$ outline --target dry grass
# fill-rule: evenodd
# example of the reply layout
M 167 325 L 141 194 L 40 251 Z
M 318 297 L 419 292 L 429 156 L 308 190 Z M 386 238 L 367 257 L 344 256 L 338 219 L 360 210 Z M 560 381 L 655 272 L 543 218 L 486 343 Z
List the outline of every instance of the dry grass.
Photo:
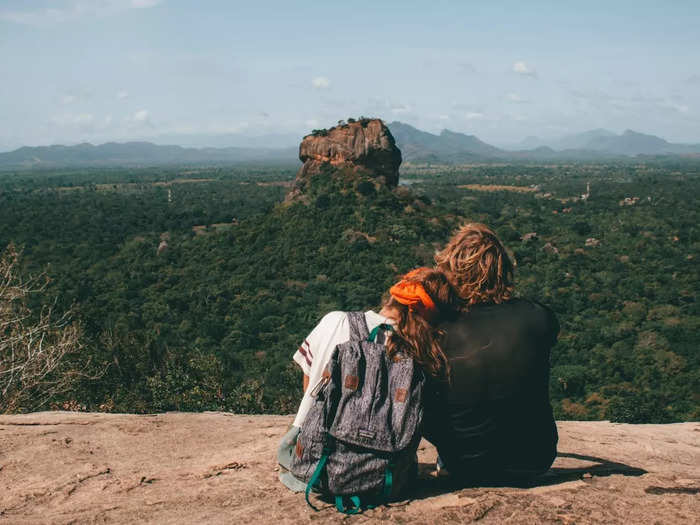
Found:
M 212 178 L 177 178 L 179 179 L 174 179 L 170 181 L 164 182 L 154 182 L 153 185 L 156 186 L 169 186 L 173 184 L 201 183 L 206 182 L 213 182 L 217 180 Z
M 257 186 L 266 187 L 278 186 L 281 187 L 292 187 L 294 183 L 294 181 L 271 181 L 267 182 L 257 182 L 256 184 Z
M 466 185 L 460 185 L 456 187 L 463 189 L 467 189 L 475 191 L 483 191 L 490 192 L 503 191 L 507 191 L 521 193 L 531 193 L 537 191 L 536 188 L 520 186 L 502 185 L 493 185 L 471 184 Z

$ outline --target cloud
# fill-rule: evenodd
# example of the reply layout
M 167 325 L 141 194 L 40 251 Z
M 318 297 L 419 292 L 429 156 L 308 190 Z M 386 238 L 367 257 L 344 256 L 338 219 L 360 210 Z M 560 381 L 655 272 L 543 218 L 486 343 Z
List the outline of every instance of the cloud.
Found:
M 506 99 L 511 102 L 518 103 L 526 103 L 527 101 L 518 94 L 516 93 L 509 93 L 506 95 Z
M 119 100 L 123 100 L 128 98 L 129 97 L 129 93 L 128 92 L 124 90 L 121 90 L 116 93 L 116 98 Z
M 463 116 L 468 120 L 481 120 L 485 119 L 485 115 L 483 113 L 479 112 L 468 112 Z
M 512 71 L 520 75 L 534 77 L 538 76 L 535 69 L 527 64 L 526 62 L 522 61 L 516 61 L 512 67 Z
M 323 76 L 317 76 L 312 79 L 311 83 L 313 88 L 318 89 L 326 89 L 330 87 L 330 81 L 327 77 Z
M 145 110 L 140 110 L 135 112 L 133 116 L 133 120 L 137 122 L 145 122 L 149 120 L 149 114 L 148 110 L 143 109 Z
M 671 101 L 659 105 L 663 108 L 667 108 L 679 113 L 686 114 L 690 111 L 689 106 Z
M 75 19 L 87 17 L 101 17 L 114 15 L 129 9 L 142 9 L 151 8 L 163 3 L 162 0 L 57 0 L 52 3 L 52 7 L 19 10 L 15 9 L 0 9 L 0 20 L 17 24 L 39 26 L 58 24 Z
M 128 116 L 124 119 L 127 124 L 130 128 L 153 128 L 154 126 L 151 120 L 150 112 L 145 109 L 141 109 Z

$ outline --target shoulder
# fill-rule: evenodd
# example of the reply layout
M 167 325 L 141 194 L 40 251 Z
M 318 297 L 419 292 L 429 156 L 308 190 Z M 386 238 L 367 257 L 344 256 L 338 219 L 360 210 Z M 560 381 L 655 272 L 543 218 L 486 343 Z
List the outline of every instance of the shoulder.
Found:
M 483 303 L 475 305 L 467 311 L 462 313 L 451 323 L 446 325 L 458 325 L 480 323 L 513 323 L 519 326 L 528 326 L 538 332 L 558 332 L 559 326 L 555 313 L 548 307 L 536 301 L 520 298 L 515 298 L 503 303 L 496 304 L 492 303 Z
M 515 299 L 519 304 L 520 308 L 527 309 L 529 315 L 527 316 L 531 324 L 537 327 L 537 331 L 543 336 L 547 336 L 555 341 L 559 332 L 559 323 L 555 312 L 547 306 L 537 301 L 525 299 Z
M 317 327 L 334 327 L 347 321 L 347 313 L 342 311 L 333 311 L 324 315 L 318 323 Z
M 364 312 L 366 322 L 370 330 L 376 326 L 382 324 L 394 324 L 394 321 L 377 313 L 372 310 L 367 310 L 369 311 Z
M 534 313 L 544 319 L 551 320 L 556 320 L 556 315 L 552 309 L 546 305 L 537 301 L 524 299 L 519 299 L 522 303 L 527 303 Z
M 509 310 L 516 314 L 527 315 L 544 318 L 547 317 L 554 316 L 554 312 L 547 306 L 537 301 L 525 298 L 515 298 L 495 306 L 505 310 Z
M 326 339 L 337 333 L 347 326 L 347 313 L 340 311 L 333 311 L 324 315 L 314 328 L 307 338 L 307 340 L 313 343 L 314 342 Z

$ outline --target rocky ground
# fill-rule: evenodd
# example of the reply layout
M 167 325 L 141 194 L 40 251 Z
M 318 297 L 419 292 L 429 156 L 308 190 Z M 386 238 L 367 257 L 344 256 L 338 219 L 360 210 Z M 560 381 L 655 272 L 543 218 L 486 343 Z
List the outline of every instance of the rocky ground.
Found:
M 424 442 L 420 449 L 421 479 L 412 499 L 346 518 L 324 503 L 319 513 L 307 508 L 302 495 L 292 493 L 278 483 L 275 459 L 276 443 L 293 419 L 289 416 L 245 416 L 222 413 L 137 415 L 55 412 L 46 412 L 13 416 L 0 416 L 0 523 L 236 523 L 361 522 L 381 520 L 427 524 L 480 521 L 484 523 L 684 523 L 700 523 L 700 424 L 628 425 L 603 422 L 559 422 L 560 453 L 551 471 L 531 487 L 481 487 L 456 489 L 432 471 L 436 455 L 434 448 Z

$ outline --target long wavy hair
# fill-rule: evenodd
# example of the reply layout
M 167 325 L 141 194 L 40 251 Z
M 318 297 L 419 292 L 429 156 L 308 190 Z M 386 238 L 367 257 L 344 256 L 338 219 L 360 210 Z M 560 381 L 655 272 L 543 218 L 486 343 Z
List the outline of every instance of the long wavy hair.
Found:
M 435 255 L 436 268 L 445 273 L 456 288 L 463 302 L 463 309 L 467 309 L 472 305 L 480 303 L 502 303 L 512 298 L 514 291 L 513 279 L 514 265 L 501 242 L 493 231 L 484 224 L 469 222 L 456 231 L 443 250 Z
M 410 357 L 432 377 L 443 380 L 449 378 L 449 363 L 441 347 L 442 331 L 437 328 L 438 323 L 453 316 L 458 311 L 461 303 L 457 292 L 443 272 L 428 268 L 422 268 L 405 277 L 405 281 L 420 283 L 435 305 L 435 309 L 429 310 L 420 305 L 406 306 L 388 293 L 383 305 L 396 310 L 397 316 L 393 332 L 386 342 L 388 356 L 393 358 L 402 353 Z

